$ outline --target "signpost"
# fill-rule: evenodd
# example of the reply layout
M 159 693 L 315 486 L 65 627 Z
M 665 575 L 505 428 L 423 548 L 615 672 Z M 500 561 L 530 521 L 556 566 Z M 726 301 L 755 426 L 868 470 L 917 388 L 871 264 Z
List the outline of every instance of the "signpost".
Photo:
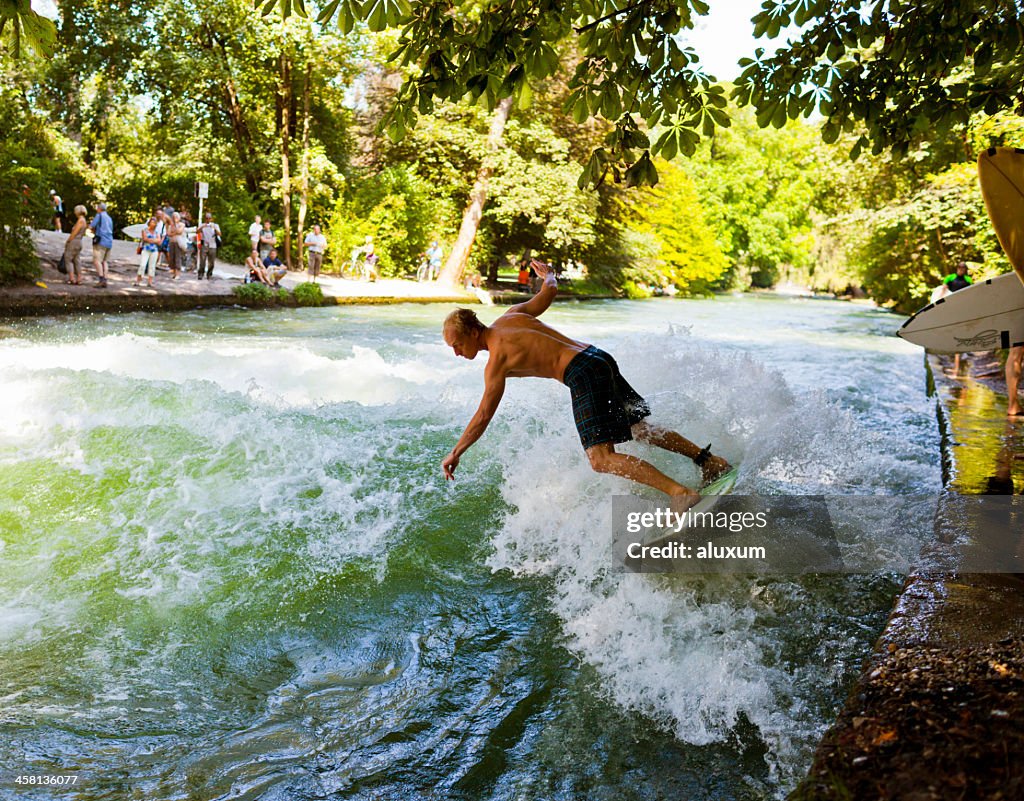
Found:
M 209 183 L 205 182 L 197 182 L 194 183 L 194 194 L 199 200 L 199 207 L 198 216 L 196 222 L 197 226 L 202 224 L 203 218 L 203 200 L 208 198 Z

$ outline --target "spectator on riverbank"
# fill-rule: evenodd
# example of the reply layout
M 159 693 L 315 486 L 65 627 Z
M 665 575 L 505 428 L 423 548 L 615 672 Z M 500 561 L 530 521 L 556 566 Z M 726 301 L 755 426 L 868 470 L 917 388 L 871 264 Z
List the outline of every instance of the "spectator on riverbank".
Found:
M 258 251 L 254 248 L 245 263 L 248 272 L 245 279 L 245 283 L 261 283 L 268 286 L 273 284 L 268 278 L 261 262 Z
M 273 286 L 277 287 L 281 278 L 287 274 L 287 270 L 281 261 L 277 256 L 277 250 L 272 248 L 269 252 L 266 258 L 263 259 L 263 266 L 266 277 L 272 282 Z
M 327 244 L 326 237 L 321 233 L 321 229 L 318 224 L 314 224 L 310 233 L 306 235 L 304 242 L 308 256 L 308 274 L 311 281 L 316 282 L 322 265 L 323 257 Z
M 102 288 L 107 288 L 107 278 L 109 254 L 113 243 L 113 222 L 106 210 L 107 206 L 104 202 L 97 202 L 95 206 L 96 213 L 90 226 L 93 232 L 93 263 L 97 276 L 97 287 Z
M 204 276 L 204 265 L 207 281 L 212 279 L 218 244 L 221 237 L 221 230 L 218 224 L 214 222 L 212 213 L 206 212 L 204 216 L 204 223 L 198 228 L 199 254 L 197 272 L 197 279 L 202 280 Z
M 259 237 L 259 250 L 261 258 L 266 259 L 271 251 L 276 248 L 276 236 L 269 220 L 263 222 L 263 227 Z
M 55 190 L 50 189 L 50 198 L 53 209 L 52 223 L 55 231 L 60 232 L 64 230 L 66 220 L 62 197 L 57 194 Z
M 160 246 L 163 237 L 158 231 L 157 227 L 158 219 L 154 216 L 147 221 L 147 226 L 143 231 L 141 237 L 139 265 L 134 285 L 139 286 L 142 278 L 146 276 L 147 286 L 153 287 Z
M 156 229 L 160 239 L 158 247 L 157 265 L 158 269 L 162 263 L 166 263 L 167 254 L 169 249 L 169 239 L 167 235 L 167 230 L 169 219 L 165 214 L 162 206 L 158 206 L 154 211 L 152 216 L 157 220 Z
M 77 205 L 73 210 L 76 218 L 68 238 L 65 244 L 64 256 L 67 273 L 66 283 L 81 284 L 81 261 L 80 256 L 83 243 L 84 232 L 87 225 L 87 208 L 83 205 Z
M 443 251 L 438 242 L 433 241 L 425 254 L 428 260 L 429 280 L 434 281 L 436 280 L 440 272 L 443 255 Z
M 248 235 L 251 245 L 251 250 L 258 251 L 260 235 L 262 230 L 262 223 L 260 215 L 254 215 L 254 221 L 250 226 L 248 230 Z
M 170 241 L 168 253 L 168 265 L 171 272 L 172 280 L 177 280 L 188 244 L 184 223 L 179 212 L 174 212 L 171 216 L 171 220 L 167 232 Z

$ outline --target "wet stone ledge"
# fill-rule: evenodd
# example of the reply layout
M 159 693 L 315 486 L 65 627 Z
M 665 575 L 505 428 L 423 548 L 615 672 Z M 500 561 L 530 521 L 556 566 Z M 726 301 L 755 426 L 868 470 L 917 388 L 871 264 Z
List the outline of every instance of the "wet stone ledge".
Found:
M 914 801 L 1024 799 L 1024 574 L 960 573 L 954 569 L 943 573 L 919 571 L 908 578 L 879 640 L 838 719 L 820 743 L 807 778 L 789 796 L 790 801 L 855 801 L 863 799 Z M 942 441 L 946 492 L 964 494 L 1019 494 L 1024 487 L 1024 424 L 1005 421 L 1006 401 L 999 363 L 989 356 L 967 357 L 961 374 L 953 375 L 951 358 L 928 356 L 929 385 L 934 387 Z M 1024 525 L 1018 535 L 1024 549 Z

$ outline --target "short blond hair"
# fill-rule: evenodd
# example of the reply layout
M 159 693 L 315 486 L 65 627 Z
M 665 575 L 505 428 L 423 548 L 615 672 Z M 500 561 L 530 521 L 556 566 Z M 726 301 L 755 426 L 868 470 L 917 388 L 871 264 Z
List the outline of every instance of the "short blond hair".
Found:
M 461 335 L 469 335 L 477 333 L 484 330 L 485 326 L 479 319 L 474 311 L 464 308 L 458 308 L 449 314 L 445 319 L 443 326 L 443 333 L 450 332 Z
M 74 213 L 78 216 L 86 216 L 88 212 L 86 206 L 79 204 L 74 207 Z

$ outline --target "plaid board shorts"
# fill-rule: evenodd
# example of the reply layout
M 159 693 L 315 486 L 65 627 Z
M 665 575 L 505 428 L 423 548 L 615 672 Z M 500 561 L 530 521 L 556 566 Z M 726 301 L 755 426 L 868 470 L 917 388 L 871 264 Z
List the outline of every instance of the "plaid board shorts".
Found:
M 613 356 L 591 345 L 574 357 L 565 370 L 563 381 L 570 389 L 574 419 L 584 450 L 604 442 L 621 443 L 632 439 L 631 426 L 650 415 L 648 403 L 623 379 Z

